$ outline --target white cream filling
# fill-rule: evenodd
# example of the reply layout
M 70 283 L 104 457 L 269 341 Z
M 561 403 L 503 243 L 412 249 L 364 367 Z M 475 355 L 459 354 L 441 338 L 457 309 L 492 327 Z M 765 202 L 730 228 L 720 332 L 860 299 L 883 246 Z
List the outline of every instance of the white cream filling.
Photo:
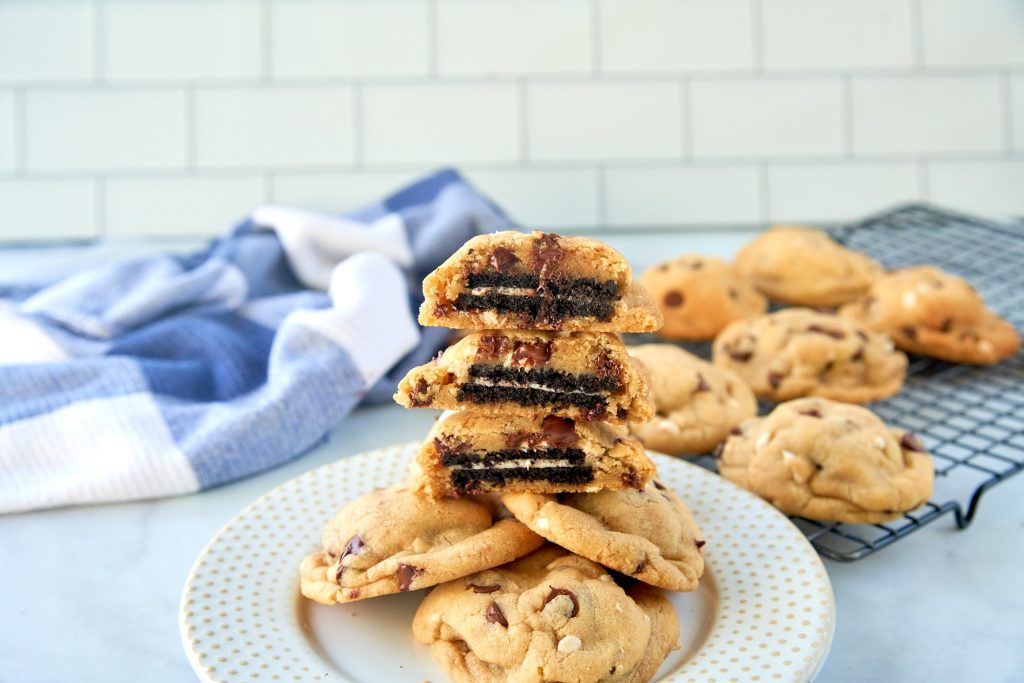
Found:
M 551 459 L 545 460 L 523 459 L 516 459 L 514 460 L 507 460 L 492 464 L 478 463 L 473 463 L 469 465 L 453 465 L 448 468 L 452 470 L 459 470 L 470 469 L 474 470 L 489 469 L 535 468 L 549 468 L 570 467 L 574 465 L 569 459 Z
M 468 383 L 478 384 L 483 386 L 496 387 L 528 388 L 553 393 L 575 393 L 596 396 L 604 396 L 607 392 L 589 392 L 578 390 L 556 389 L 532 382 L 526 383 L 520 383 L 507 380 L 495 380 L 487 378 L 474 378 Z
M 495 287 L 494 287 L 478 287 L 470 289 L 470 294 L 478 296 L 486 295 L 491 293 L 504 295 L 521 296 L 532 296 L 536 295 L 536 290 L 532 288 Z

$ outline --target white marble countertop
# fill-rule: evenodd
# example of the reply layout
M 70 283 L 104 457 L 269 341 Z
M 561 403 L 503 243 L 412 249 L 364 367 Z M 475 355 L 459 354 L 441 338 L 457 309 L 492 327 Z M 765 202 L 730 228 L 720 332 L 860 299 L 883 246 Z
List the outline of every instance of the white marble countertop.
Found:
M 179 639 L 178 609 L 181 587 L 197 554 L 220 526 L 254 498 L 299 473 L 342 457 L 397 442 L 421 439 L 432 423 L 433 411 L 405 411 L 394 405 L 358 409 L 337 428 L 328 442 L 285 466 L 202 494 L 149 502 L 66 509 L 0 517 L 0 681 L 194 681 Z M 1024 477 L 988 492 L 972 528 L 959 533 L 949 517 L 860 562 L 842 564 L 826 561 L 837 601 L 838 625 L 831 653 L 819 681 L 1021 681 L 1024 671 Z M 728 256 L 745 237 L 740 234 L 680 234 L 652 236 L 604 236 L 641 267 L 656 255 L 692 250 Z M 149 251 L 153 246 L 126 246 L 54 251 L 0 251 L 0 280 L 117 254 Z

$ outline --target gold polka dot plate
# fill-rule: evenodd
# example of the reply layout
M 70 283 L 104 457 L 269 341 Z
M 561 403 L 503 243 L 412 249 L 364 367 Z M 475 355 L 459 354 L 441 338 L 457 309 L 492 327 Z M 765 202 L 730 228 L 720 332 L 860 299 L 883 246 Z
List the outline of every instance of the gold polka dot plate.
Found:
M 319 547 L 322 527 L 344 504 L 373 489 L 388 486 L 403 479 L 418 444 L 404 444 L 349 457 L 298 476 L 253 502 L 218 532 L 196 560 L 182 593 L 180 630 L 187 655 L 200 680 L 208 682 L 274 681 L 437 682 L 446 680 L 425 646 L 418 645 L 411 635 L 411 621 L 423 592 L 398 594 L 344 605 L 323 606 L 301 598 L 297 571 L 302 558 Z M 819 556 L 788 519 L 762 500 L 695 465 L 653 453 L 662 481 L 676 490 L 690 507 L 705 536 L 706 571 L 697 592 L 669 594 L 681 621 L 680 647 L 670 655 L 653 680 L 669 682 L 811 681 L 827 655 L 836 622 L 832 588 Z

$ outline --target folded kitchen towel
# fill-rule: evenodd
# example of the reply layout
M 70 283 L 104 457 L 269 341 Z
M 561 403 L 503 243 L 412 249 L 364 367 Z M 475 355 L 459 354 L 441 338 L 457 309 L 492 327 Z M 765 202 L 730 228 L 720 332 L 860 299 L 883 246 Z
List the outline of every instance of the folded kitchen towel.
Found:
M 415 321 L 422 278 L 472 235 L 515 226 L 499 209 L 472 189 L 455 171 L 445 169 L 361 210 L 339 217 L 277 207 L 261 207 L 205 251 L 185 257 L 160 254 L 83 271 L 42 287 L 19 285 L 0 288 L 0 513 L 66 505 L 139 499 L 197 491 L 274 467 L 317 445 L 359 401 L 389 398 L 405 369 L 428 359 L 441 346 L 446 330 L 419 328 Z

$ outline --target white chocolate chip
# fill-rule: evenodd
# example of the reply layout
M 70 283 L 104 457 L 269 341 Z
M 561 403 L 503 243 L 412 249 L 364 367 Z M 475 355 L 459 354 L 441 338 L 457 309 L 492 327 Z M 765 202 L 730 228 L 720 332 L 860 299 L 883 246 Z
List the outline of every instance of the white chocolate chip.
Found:
M 677 434 L 681 431 L 679 426 L 675 423 L 667 419 L 662 419 L 659 424 L 660 427 L 666 430 Z
M 607 574 L 604 574 L 600 576 L 600 580 L 606 582 L 610 582 L 613 580 L 611 576 Z
M 559 642 L 557 648 L 559 652 L 567 654 L 577 651 L 582 646 L 582 641 L 577 636 L 569 635 L 562 638 Z
M 875 447 L 879 449 L 884 450 L 886 445 L 885 439 L 881 436 L 876 436 L 874 442 Z
M 792 452 L 787 450 L 782 451 L 783 462 L 786 467 L 790 469 L 793 480 L 797 483 L 803 484 L 810 479 L 814 470 L 814 466 L 806 459 L 797 455 Z
M 905 308 L 912 308 L 916 306 L 918 302 L 918 297 L 916 293 L 912 291 L 905 291 L 902 298 L 902 303 Z
M 550 526 L 550 521 L 546 518 L 542 517 L 537 519 L 536 525 L 538 529 L 547 530 Z
M 770 436 L 766 431 L 758 438 L 755 444 L 755 450 L 760 451 L 766 446 L 769 440 Z
M 980 352 L 987 355 L 992 353 L 994 351 L 994 347 L 992 343 L 988 340 L 982 339 L 984 340 L 979 341 L 978 346 Z
M 623 608 L 621 604 L 617 602 L 615 606 L 617 611 L 622 612 L 623 610 Z

